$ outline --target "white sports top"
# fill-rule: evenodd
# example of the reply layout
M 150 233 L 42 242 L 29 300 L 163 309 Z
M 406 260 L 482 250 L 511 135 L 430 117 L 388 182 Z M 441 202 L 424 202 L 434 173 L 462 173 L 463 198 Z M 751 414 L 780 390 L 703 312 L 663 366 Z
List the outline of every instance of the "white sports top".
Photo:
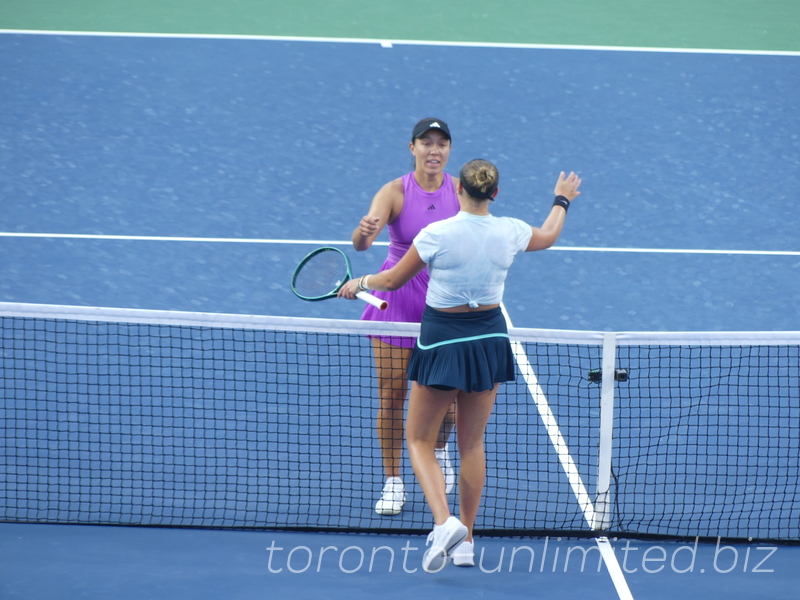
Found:
M 516 254 L 526 249 L 532 235 L 532 227 L 521 220 L 507 217 L 479 216 L 461 211 L 456 216 L 427 225 L 414 239 L 413 243 L 423 261 L 428 264 L 430 279 L 425 303 L 434 308 L 448 308 L 467 304 L 472 307 L 501 303 L 503 296 L 505 278 Z

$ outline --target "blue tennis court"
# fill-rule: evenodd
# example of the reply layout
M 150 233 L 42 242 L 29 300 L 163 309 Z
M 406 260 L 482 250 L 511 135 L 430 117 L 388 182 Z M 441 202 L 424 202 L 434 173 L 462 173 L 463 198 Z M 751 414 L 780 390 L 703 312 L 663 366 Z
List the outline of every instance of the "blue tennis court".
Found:
M 794 330 L 799 319 L 800 283 L 792 200 L 800 191 L 795 164 L 800 153 L 793 81 L 797 80 L 797 57 L 398 45 L 385 49 L 378 44 L 3 34 L 3 178 L 4 182 L 2 300 L 9 301 L 357 319 L 359 307 L 342 301 L 309 306 L 290 295 L 287 275 L 316 240 L 344 244 L 379 186 L 408 169 L 407 130 L 419 114 L 446 114 L 454 134 L 452 169 L 479 155 L 497 162 L 503 181 L 496 213 L 541 220 L 559 170 L 581 172 L 586 189 L 556 249 L 517 264 L 509 280 L 507 306 L 517 326 L 595 330 L 716 331 Z M 469 95 L 458 94 L 460 72 L 502 73 L 502 95 L 491 81 L 471 86 Z M 383 255 L 377 251 L 352 256 L 355 272 L 379 266 Z M 85 235 L 99 238 L 17 237 L 35 234 Z M 146 238 L 193 238 L 198 241 L 166 241 Z M 145 238 L 120 241 L 106 236 Z
M 495 212 L 538 222 L 548 209 L 552 183 L 560 170 L 577 170 L 585 180 L 583 192 L 556 249 L 518 261 L 509 277 L 505 305 L 517 327 L 603 331 L 789 331 L 800 323 L 800 255 L 796 233 L 800 148 L 796 88 L 800 67 L 794 55 L 688 53 L 277 40 L 14 34 L 0 34 L 0 173 L 4 210 L 0 216 L 0 301 L 241 314 L 357 319 L 361 306 L 345 302 L 302 303 L 289 292 L 289 273 L 304 253 L 323 243 L 347 247 L 350 233 L 382 183 L 408 170 L 408 128 L 423 115 L 443 115 L 454 133 L 450 172 L 477 155 L 498 163 L 502 190 Z M 384 594 L 396 579 L 403 593 L 480 598 L 488 588 L 514 598 L 534 590 L 549 597 L 615 596 L 608 574 L 591 569 L 562 562 L 570 547 L 587 547 L 585 539 L 546 542 L 487 539 L 486 569 L 448 571 L 428 581 L 400 566 L 404 543 L 423 544 L 425 539 L 376 536 L 3 524 L 8 597 L 52 597 L 55 587 L 71 597 L 178 597 L 190 586 L 188 597 L 263 597 L 266 587 L 278 597 L 301 594 L 338 598 L 346 584 L 349 596 Z M 771 598 L 793 597 L 795 548 L 754 544 L 708 545 L 674 554 L 682 542 L 630 542 L 623 569 L 636 597 L 673 597 L 688 590 L 725 588 L 727 598 L 757 597 L 768 586 Z M 371 549 L 391 546 L 396 563 L 379 578 L 368 577 Z M 381 247 L 352 257 L 355 273 L 378 268 L 385 253 Z M 785 442 L 781 465 L 756 465 L 768 469 L 797 467 L 797 439 Z M 521 548 L 516 569 L 494 568 L 515 544 Z M 565 417 L 567 433 L 597 416 Z M 786 410 L 769 417 L 795 419 L 797 389 Z M 73 544 L 89 571 L 74 575 Z M 464 73 L 493 73 L 466 84 Z M 277 540 L 286 554 L 264 551 Z M 160 562 L 171 565 L 172 575 L 158 573 Z M 624 541 L 615 543 L 622 562 Z
M 471 569 L 450 568 L 434 576 L 418 571 L 423 537 L 327 534 L 305 535 L 276 532 L 252 532 L 74 526 L 4 524 L 0 546 L 4 558 L 3 587 L 6 598 L 88 597 L 155 598 L 286 598 L 299 595 L 330 599 L 349 597 L 359 600 L 381 595 L 399 599 L 403 593 L 434 594 L 447 600 L 462 598 L 518 598 L 532 595 L 562 599 L 584 597 L 615 598 L 615 591 L 604 569 L 599 572 L 597 550 L 582 554 L 591 547 L 587 541 L 561 539 L 516 540 L 487 538 L 483 563 Z M 761 545 L 698 545 L 695 552 L 693 543 L 631 541 L 618 544 L 620 560 L 627 555 L 626 576 L 637 598 L 666 598 L 709 593 L 732 598 L 793 598 L 796 591 L 796 548 Z

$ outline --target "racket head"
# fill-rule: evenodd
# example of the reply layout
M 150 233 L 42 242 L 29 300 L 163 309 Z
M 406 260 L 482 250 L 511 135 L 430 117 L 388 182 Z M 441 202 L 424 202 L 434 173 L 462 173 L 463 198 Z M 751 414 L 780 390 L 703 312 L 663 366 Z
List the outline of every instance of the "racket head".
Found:
M 313 251 L 303 258 L 294 270 L 291 285 L 293 293 L 300 298 L 307 301 L 319 301 L 335 297 L 342 285 L 352 277 L 350 262 L 346 255 L 341 250 L 331 247 L 322 247 Z

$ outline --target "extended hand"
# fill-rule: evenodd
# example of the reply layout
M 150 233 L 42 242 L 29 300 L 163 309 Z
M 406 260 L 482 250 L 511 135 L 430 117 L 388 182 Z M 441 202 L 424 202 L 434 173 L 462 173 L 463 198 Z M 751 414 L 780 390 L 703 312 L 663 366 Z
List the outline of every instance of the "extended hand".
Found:
M 379 217 L 375 217 L 363 216 L 359 224 L 359 233 L 363 238 L 368 238 L 375 234 L 378 230 Z
M 570 172 L 569 176 L 565 176 L 565 172 L 561 172 L 555 187 L 554 192 L 556 196 L 563 196 L 571 201 L 581 194 L 578 189 L 582 181 L 574 172 Z
M 356 299 L 356 294 L 358 291 L 358 279 L 349 279 L 346 283 L 342 285 L 337 294 L 338 298 L 344 298 L 353 300 Z

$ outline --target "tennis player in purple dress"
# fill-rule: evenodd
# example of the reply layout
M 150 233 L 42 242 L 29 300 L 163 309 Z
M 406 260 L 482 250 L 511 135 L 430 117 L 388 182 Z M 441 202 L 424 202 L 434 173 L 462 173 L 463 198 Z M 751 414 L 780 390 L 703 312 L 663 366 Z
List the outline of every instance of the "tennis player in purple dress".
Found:
M 413 129 L 409 148 L 415 162 L 415 170 L 384 185 L 373 198 L 369 211 L 361 220 L 352 235 L 353 247 L 359 251 L 368 250 L 384 227 L 388 227 L 390 240 L 389 253 L 380 270 L 390 269 L 403 257 L 417 234 L 428 224 L 456 215 L 459 209 L 456 187 L 458 180 L 444 172 L 450 155 L 451 137 L 448 125 L 440 119 L 427 118 L 418 122 Z M 407 364 L 416 339 L 403 337 L 372 337 L 377 374 L 379 402 L 376 426 L 386 480 L 374 510 L 380 515 L 397 515 L 405 503 L 405 491 L 401 470 L 404 430 L 403 418 L 405 401 L 408 389 Z M 362 315 L 362 320 L 419 323 L 423 314 L 429 278 L 427 270 L 423 270 L 401 289 L 391 292 L 376 292 L 376 296 L 388 300 L 388 309 L 382 312 L 369 304 Z M 454 411 L 450 411 L 443 424 L 435 451 L 445 479 L 445 488 L 449 493 L 455 482 L 455 475 L 450 459 L 447 441 L 454 425 Z

